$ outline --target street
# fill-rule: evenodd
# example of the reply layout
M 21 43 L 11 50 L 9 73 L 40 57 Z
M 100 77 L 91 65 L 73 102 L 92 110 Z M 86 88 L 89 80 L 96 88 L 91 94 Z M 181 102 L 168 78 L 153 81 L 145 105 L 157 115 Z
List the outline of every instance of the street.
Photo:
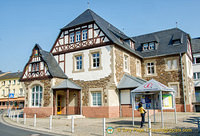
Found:
M 50 135 L 39 133 L 33 131 L 29 131 L 22 129 L 21 129 L 7 125 L 4 123 L 3 122 L 2 118 L 2 114 L 0 110 L 0 135 L 3 136 L 53 136 L 51 135 Z

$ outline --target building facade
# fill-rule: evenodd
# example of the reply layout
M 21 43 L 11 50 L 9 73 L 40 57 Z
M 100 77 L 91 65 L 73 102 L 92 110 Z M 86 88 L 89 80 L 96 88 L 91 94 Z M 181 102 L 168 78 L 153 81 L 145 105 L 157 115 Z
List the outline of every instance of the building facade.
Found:
M 25 107 L 24 112 L 31 116 L 36 113 L 40 116 L 45 116 L 61 114 L 81 114 L 87 117 L 108 117 L 131 116 L 131 104 L 130 91 L 152 78 L 156 79 L 162 83 L 175 89 L 178 92 L 176 98 L 178 111 L 192 111 L 192 104 L 193 90 L 192 58 L 190 36 L 181 30 L 176 28 L 158 32 L 135 37 L 129 37 L 111 24 L 106 21 L 91 10 L 88 9 L 67 25 L 61 29 L 59 34 L 50 52 L 43 51 L 38 44 L 33 48 L 31 57 L 24 69 L 21 79 L 26 89 Z
M 24 107 L 24 90 L 22 86 L 22 83 L 19 82 L 20 77 L 22 76 L 22 72 L 11 73 L 7 72 L 8 73 L 3 73 L 1 77 L 0 75 L 0 109 L 5 109 L 9 108 L 13 109 L 22 108 Z
M 196 101 L 194 102 L 195 108 L 195 109 L 198 113 L 200 110 L 200 38 L 194 38 L 196 39 L 192 39 L 192 44 L 193 60 L 193 73 L 194 81 L 195 91 L 195 95 Z

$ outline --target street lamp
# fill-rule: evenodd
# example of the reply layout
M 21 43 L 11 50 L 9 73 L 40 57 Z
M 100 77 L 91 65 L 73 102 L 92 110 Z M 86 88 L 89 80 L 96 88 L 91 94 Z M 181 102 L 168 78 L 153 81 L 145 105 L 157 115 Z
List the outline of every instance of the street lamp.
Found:
M 8 95 L 7 108 L 7 114 L 9 114 L 9 100 L 10 88 L 8 85 L 7 87 L 4 87 L 8 89 Z

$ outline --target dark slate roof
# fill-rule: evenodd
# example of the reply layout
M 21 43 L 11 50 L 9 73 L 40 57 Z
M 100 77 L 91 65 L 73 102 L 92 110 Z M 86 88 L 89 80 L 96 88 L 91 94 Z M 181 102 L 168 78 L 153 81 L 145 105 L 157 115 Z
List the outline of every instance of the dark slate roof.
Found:
M 64 78 L 68 78 L 60 67 L 55 59 L 51 53 L 43 50 L 42 49 L 37 43 L 36 45 L 34 46 L 39 48 L 39 51 L 41 55 L 41 57 L 46 63 L 48 67 L 49 73 L 50 73 L 52 77 Z
M 16 72 L 14 73 L 8 73 L 2 76 L 0 76 L 0 80 L 9 79 L 20 78 L 22 76 L 22 72 Z
M 59 84 L 52 87 L 52 89 L 66 89 L 67 88 L 72 89 L 76 89 L 81 90 L 82 88 L 76 84 L 71 81 L 72 80 L 66 79 Z
M 129 46 L 125 41 L 125 40 L 129 39 L 132 40 L 131 38 L 127 36 L 121 31 L 105 20 L 92 11 L 93 10 L 88 9 L 80 15 L 67 25 L 60 30 L 62 30 L 69 29 L 73 27 L 79 26 L 79 25 L 88 23 L 93 22 L 95 22 L 105 34 L 108 38 L 109 39 L 114 43 L 127 50 L 131 52 L 137 56 L 141 57 L 140 55 L 136 53 L 133 49 L 130 48 L 130 44 Z M 124 40 L 124 41 L 121 41 L 121 39 Z
M 187 38 L 189 35 L 183 31 L 177 28 L 172 28 L 174 29 L 170 29 L 156 32 L 148 34 L 132 37 L 132 39 L 134 39 L 136 43 L 135 44 L 136 52 L 145 58 L 152 57 L 162 56 L 183 53 L 187 52 Z M 142 43 L 148 42 L 152 42 L 150 41 L 156 41 L 157 43 L 156 49 L 154 50 L 142 51 Z M 172 42 L 174 40 L 178 40 L 176 39 L 180 39 L 181 43 L 178 45 L 173 45 Z
M 196 38 L 191 40 L 192 48 L 192 53 L 200 53 L 200 38 Z
M 117 86 L 118 89 L 124 89 L 131 88 L 135 88 L 147 82 L 145 81 L 147 80 L 139 79 L 141 78 L 131 76 L 127 74 L 124 74 L 122 78 Z

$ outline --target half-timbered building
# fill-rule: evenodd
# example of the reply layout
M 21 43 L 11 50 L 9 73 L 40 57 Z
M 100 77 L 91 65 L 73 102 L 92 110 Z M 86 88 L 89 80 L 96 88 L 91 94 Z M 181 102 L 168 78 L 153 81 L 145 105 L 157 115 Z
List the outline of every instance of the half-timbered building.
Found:
M 166 85 L 175 88 L 179 93 L 177 96 L 179 111 L 183 111 L 183 105 L 186 104 L 189 112 L 192 108 L 191 103 L 192 93 L 192 82 L 188 67 L 190 66 L 192 58 L 191 54 L 190 39 L 188 34 L 179 29 L 172 29 L 159 32 L 136 37 L 128 37 L 121 31 L 89 9 L 88 9 L 67 25 L 61 29 L 59 34 L 49 53 L 45 51 L 38 45 L 33 48 L 31 57 L 24 69 L 21 79 L 26 89 L 26 100 L 24 112 L 31 116 L 36 113 L 40 116 L 45 116 L 61 114 L 80 114 L 89 117 L 110 117 L 131 116 L 131 106 L 130 91 L 152 78 L 154 78 Z M 187 100 L 182 101 L 184 96 Z M 183 97 L 183 89 L 185 94 Z M 182 83 L 183 79 L 185 84 Z

